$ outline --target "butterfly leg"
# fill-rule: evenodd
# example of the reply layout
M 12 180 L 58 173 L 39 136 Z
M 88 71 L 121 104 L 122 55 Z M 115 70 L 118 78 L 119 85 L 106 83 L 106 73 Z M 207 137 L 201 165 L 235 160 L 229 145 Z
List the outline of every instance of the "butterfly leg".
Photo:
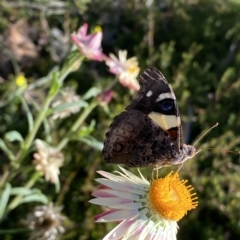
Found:
M 157 171 L 161 168 L 153 168 L 152 171 L 152 179 L 158 179 L 158 175 L 159 177 L 158 173 L 160 173 Z M 154 178 L 154 173 L 156 170 L 156 178 Z
M 181 163 L 178 167 L 177 172 L 179 172 L 183 166 L 183 163 Z

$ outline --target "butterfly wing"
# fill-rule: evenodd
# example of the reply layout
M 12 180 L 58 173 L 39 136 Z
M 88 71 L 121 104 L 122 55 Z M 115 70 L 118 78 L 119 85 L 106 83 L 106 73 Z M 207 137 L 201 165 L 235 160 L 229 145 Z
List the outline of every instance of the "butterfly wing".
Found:
M 182 133 L 181 122 L 179 114 L 179 110 L 176 102 L 176 98 L 174 93 L 171 87 L 161 72 L 157 69 L 153 67 L 150 67 L 143 72 L 139 77 L 140 89 L 137 98 L 133 100 L 131 104 L 125 109 L 128 110 L 134 109 L 139 110 L 147 115 L 160 127 L 164 130 L 167 131 L 172 138 L 175 142 L 176 148 L 177 150 L 182 148 L 183 143 L 182 138 Z
M 149 68 L 140 75 L 140 89 L 137 97 L 126 109 L 126 111 L 115 117 L 112 124 L 111 124 L 104 143 L 103 154 L 105 161 L 111 163 L 123 163 L 128 166 L 133 167 L 141 167 L 155 165 L 161 166 L 164 165 L 172 165 L 175 157 L 182 145 L 182 138 L 179 114 L 175 96 L 170 86 L 160 71 L 154 68 Z
M 174 156 L 176 150 L 174 142 L 169 134 L 152 121 L 147 115 L 138 110 L 133 110 L 129 111 L 126 111 L 115 117 L 106 136 L 106 140 L 104 144 L 103 154 L 104 158 L 107 163 L 111 163 L 124 164 L 130 167 L 143 167 L 155 165 L 171 165 L 170 158 L 171 160 Z

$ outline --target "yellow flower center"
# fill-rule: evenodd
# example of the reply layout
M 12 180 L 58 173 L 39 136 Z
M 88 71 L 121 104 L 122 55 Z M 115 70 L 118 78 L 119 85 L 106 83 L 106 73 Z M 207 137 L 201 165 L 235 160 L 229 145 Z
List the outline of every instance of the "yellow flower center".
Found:
M 127 71 L 130 75 L 134 75 L 139 73 L 138 72 L 140 71 L 140 68 L 137 66 L 132 67 L 134 66 L 130 66 L 131 67 L 128 67 Z
M 151 209 L 163 217 L 169 220 L 177 221 L 181 219 L 189 210 L 196 208 L 198 204 L 197 200 L 196 193 L 190 193 L 193 189 L 191 185 L 187 186 L 186 185 L 187 180 L 179 180 L 179 176 L 176 172 L 173 176 L 172 172 L 165 177 L 166 178 L 161 178 L 153 180 L 150 187 L 149 192 L 149 196 L 148 196 Z

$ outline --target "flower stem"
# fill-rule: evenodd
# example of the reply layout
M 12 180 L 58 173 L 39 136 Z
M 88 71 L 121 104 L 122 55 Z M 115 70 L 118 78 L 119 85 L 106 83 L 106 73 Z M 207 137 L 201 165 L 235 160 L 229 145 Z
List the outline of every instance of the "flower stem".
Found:
M 43 107 L 39 113 L 35 121 L 33 126 L 32 131 L 29 132 L 23 145 L 23 147 L 17 157 L 15 163 L 18 164 L 14 166 L 17 168 L 19 168 L 20 164 L 25 157 L 34 139 L 39 128 L 47 113 L 50 104 L 55 95 L 49 95 L 46 100 Z
M 52 101 L 57 93 L 55 94 L 49 94 L 46 99 L 44 103 L 43 107 L 39 113 L 34 123 L 32 131 L 29 132 L 27 136 L 24 144 L 22 149 L 18 155 L 16 160 L 15 163 L 16 163 L 15 167 L 18 168 L 20 164 L 25 157 L 36 135 L 38 130 L 45 118 L 49 109 L 49 107 Z M 79 55 L 75 54 L 70 59 L 64 66 L 60 73 L 58 77 L 58 82 L 61 84 L 68 75 L 70 73 L 75 70 L 79 67 L 83 60 L 83 58 L 79 58 Z
M 69 141 L 72 135 L 75 133 L 85 120 L 92 111 L 98 104 L 99 103 L 94 100 L 90 103 L 90 105 L 86 107 L 85 108 L 83 112 L 77 119 L 70 129 L 68 133 L 60 142 L 57 147 L 57 150 L 60 151 L 64 148 Z
M 77 171 L 72 171 L 68 176 L 59 194 L 55 203 L 57 203 L 55 204 L 61 206 L 64 198 L 65 196 L 65 195 L 69 189 L 72 182 L 76 176 L 77 175 Z
M 81 65 L 84 59 L 84 56 L 79 55 L 78 51 L 77 53 L 72 53 L 72 55 L 71 57 L 63 67 L 61 71 L 60 72 L 60 77 L 59 75 L 60 79 L 59 82 L 61 83 L 68 75 L 70 73 L 77 70 Z
M 103 90 L 106 91 L 110 90 L 118 83 L 118 79 L 116 78 L 115 77 L 114 81 L 113 81 Z

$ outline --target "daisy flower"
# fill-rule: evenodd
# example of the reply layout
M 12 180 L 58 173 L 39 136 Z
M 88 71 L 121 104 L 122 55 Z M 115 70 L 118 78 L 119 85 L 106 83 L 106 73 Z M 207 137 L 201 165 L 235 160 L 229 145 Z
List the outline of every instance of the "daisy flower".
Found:
M 71 37 L 72 41 L 76 44 L 81 53 L 88 59 L 92 60 L 101 61 L 106 57 L 102 52 L 101 46 L 102 36 L 102 32 L 98 27 L 98 31 L 95 33 L 87 35 L 88 25 L 87 23 L 84 23 L 82 27 L 79 29 L 77 34 L 72 34 Z
M 128 51 L 124 50 L 125 51 L 119 50 L 119 57 L 117 58 L 114 54 L 110 54 L 108 59 L 106 59 L 106 63 L 109 67 L 110 68 L 110 72 L 116 75 L 122 85 L 129 88 L 134 91 L 137 91 L 139 88 L 139 84 L 137 80 L 137 77 L 139 73 L 140 69 L 138 66 L 138 62 L 136 57 L 134 57 L 127 59 L 127 52 Z
M 116 172 L 119 174 L 113 174 L 103 171 L 97 172 L 104 177 L 95 180 L 101 184 L 99 189 L 92 193 L 96 198 L 88 202 L 106 207 L 110 209 L 95 217 L 95 222 L 120 222 L 115 228 L 104 237 L 104 240 L 130 239 L 149 240 L 176 240 L 176 236 L 178 227 L 177 222 L 190 210 L 196 208 L 198 204 L 197 200 L 196 193 L 192 193 L 193 188 L 190 185 L 186 186 L 187 180 L 180 180 L 178 173 L 169 173 L 166 177 L 154 179 L 150 182 L 143 177 L 140 172 L 141 178 L 120 167 L 122 172 Z

